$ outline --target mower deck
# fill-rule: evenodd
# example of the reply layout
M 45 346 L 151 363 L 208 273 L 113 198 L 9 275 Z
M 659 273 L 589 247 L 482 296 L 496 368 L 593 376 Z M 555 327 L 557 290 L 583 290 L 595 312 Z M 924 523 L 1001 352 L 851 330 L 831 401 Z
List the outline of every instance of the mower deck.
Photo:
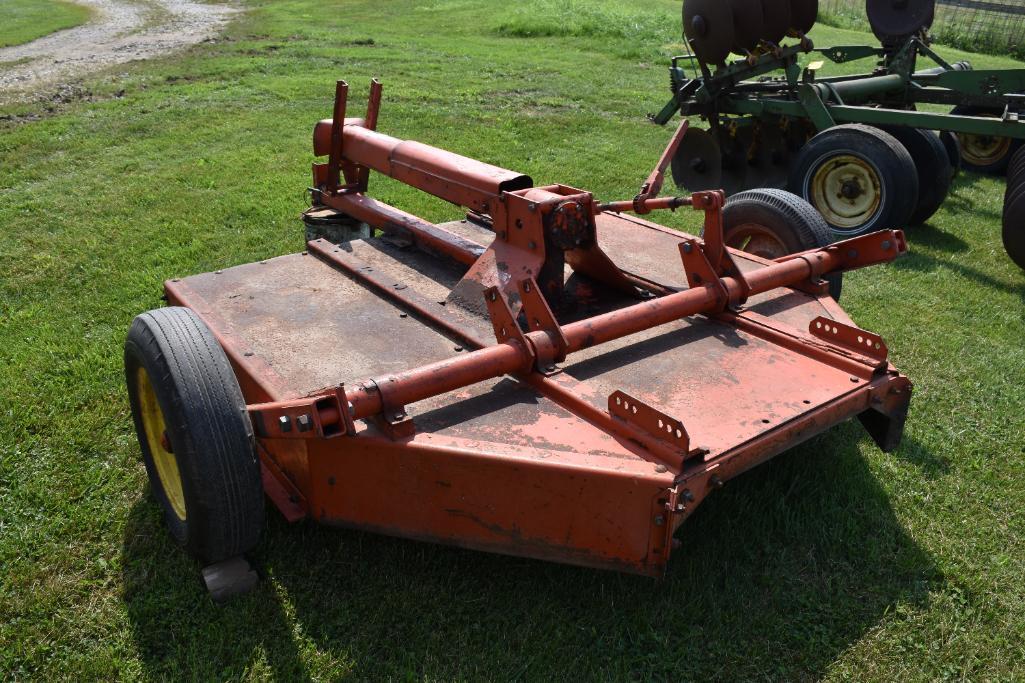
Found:
M 672 533 L 711 490 L 743 471 L 855 414 L 885 449 L 899 439 L 910 384 L 887 364 L 816 339 L 808 329 L 818 317 L 854 325 L 831 297 L 778 287 L 719 314 L 687 317 L 579 351 L 550 372 L 486 380 L 403 407 L 413 425 L 404 436 L 378 420 L 356 420 L 355 433 L 331 439 L 258 438 L 265 489 L 278 508 L 292 521 L 307 515 L 322 522 L 486 550 L 659 576 L 670 554 Z M 278 402 L 325 394 L 345 382 L 387 376 L 493 344 L 495 332 L 487 313 L 466 305 L 452 292 L 468 268 L 392 236 L 379 236 L 336 245 L 317 239 L 303 252 L 165 283 L 170 304 L 190 307 L 207 323 L 231 360 L 248 405 Z M 605 212 L 597 220 L 600 245 L 622 271 L 648 283 L 659 296 L 688 288 L 678 246 L 691 237 L 634 217 Z M 652 412 L 651 422 L 675 418 L 688 435 L 692 456 L 675 465 L 633 440 L 608 430 L 594 416 L 609 409 L 617 392 Z M 560 326 L 638 303 L 567 267 L 566 296 L 555 313 Z M 467 219 L 440 226 L 466 241 L 463 247 L 480 252 L 495 239 L 494 231 Z M 730 250 L 741 273 L 755 272 L 772 262 Z

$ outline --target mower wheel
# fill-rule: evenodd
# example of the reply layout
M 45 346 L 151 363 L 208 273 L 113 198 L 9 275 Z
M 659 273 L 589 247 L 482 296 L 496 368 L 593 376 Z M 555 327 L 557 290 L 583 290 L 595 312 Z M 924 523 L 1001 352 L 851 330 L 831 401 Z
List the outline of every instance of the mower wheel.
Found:
M 255 547 L 263 526 L 264 506 L 261 472 L 254 445 L 253 430 L 239 385 L 227 357 L 209 329 L 193 311 L 180 306 L 152 310 L 136 317 L 129 330 L 125 345 L 125 366 L 127 389 L 136 430 L 153 493 L 164 512 L 164 518 L 173 538 L 204 563 L 210 564 L 240 555 Z
M 938 209 L 947 197 L 953 176 L 947 151 L 937 135 L 929 130 L 907 127 L 881 127 L 900 142 L 910 154 L 916 169 L 918 180 L 918 200 L 908 221 L 909 225 L 919 225 L 928 220 Z
M 849 237 L 881 229 L 905 226 L 917 204 L 918 180 L 913 160 L 905 147 L 891 135 L 877 128 L 861 124 L 845 124 L 828 129 L 816 135 L 798 152 L 790 173 L 789 189 L 815 207 L 837 235 Z
M 1010 159 L 1021 145 L 1023 141 L 999 136 L 966 134 L 958 133 L 963 167 L 968 170 L 983 174 L 1002 175 L 1007 169 Z M 981 107 L 965 106 L 959 105 L 950 112 L 956 115 L 998 117 L 1002 112 L 998 110 Z
M 789 192 L 776 189 L 753 189 L 730 196 L 723 210 L 724 240 L 727 246 L 771 260 L 794 253 L 827 246 L 834 241 L 832 232 L 820 214 L 805 200 Z M 842 288 L 842 273 L 833 273 L 826 278 L 829 283 L 829 294 L 838 301 Z

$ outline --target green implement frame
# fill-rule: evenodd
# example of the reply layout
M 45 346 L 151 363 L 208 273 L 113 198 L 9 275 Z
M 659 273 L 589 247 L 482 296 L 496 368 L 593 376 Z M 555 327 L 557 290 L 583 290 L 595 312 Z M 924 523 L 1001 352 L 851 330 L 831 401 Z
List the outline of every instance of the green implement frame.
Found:
M 780 117 L 808 120 L 818 132 L 842 123 L 915 127 L 964 134 L 1025 139 L 1025 126 L 1018 116 L 1025 107 L 1025 69 L 995 70 L 972 70 L 968 62 L 947 63 L 918 37 L 911 37 L 898 50 L 866 46 L 838 46 L 816 50 L 808 41 L 726 65 L 711 73 L 705 65 L 696 62 L 702 73 L 690 79 L 680 62 L 694 57 L 674 57 L 670 69 L 673 97 L 651 120 L 661 125 L 670 121 L 677 112 L 684 116 L 702 116 L 715 128 L 730 116 L 759 118 Z M 878 65 L 871 73 L 833 77 L 818 77 L 824 61 L 816 61 L 801 69 L 797 62 L 799 53 L 817 53 L 835 63 L 875 57 Z M 950 105 L 996 113 L 998 117 L 915 111 L 918 104 Z M 916 64 L 922 56 L 936 62 L 937 67 L 916 71 Z M 781 71 L 783 76 L 769 75 Z

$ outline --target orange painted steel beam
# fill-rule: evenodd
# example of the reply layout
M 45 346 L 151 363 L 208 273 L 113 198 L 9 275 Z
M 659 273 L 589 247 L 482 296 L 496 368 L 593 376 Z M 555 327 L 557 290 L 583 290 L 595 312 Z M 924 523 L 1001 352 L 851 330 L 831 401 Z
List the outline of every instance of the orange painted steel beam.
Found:
M 346 399 L 352 406 L 353 419 L 362 419 L 381 412 L 388 406 L 399 407 L 466 386 L 507 374 L 522 372 L 529 359 L 528 351 L 516 340 L 479 349 L 459 357 L 448 359 L 377 379 L 367 379 L 346 390 Z M 755 271 L 745 276 L 746 282 L 734 277 L 723 277 L 716 282 L 732 296 L 742 293 L 757 294 L 781 287 L 794 285 L 829 273 L 894 259 L 906 250 L 902 231 L 886 230 L 847 240 Z M 715 311 L 722 304 L 715 283 L 704 285 L 626 307 L 563 326 L 562 331 L 568 343 L 566 353 L 572 353 L 693 315 Z M 531 332 L 525 335 L 532 344 L 543 345 L 549 343 L 547 333 Z M 865 252 L 871 252 L 873 260 L 867 262 Z

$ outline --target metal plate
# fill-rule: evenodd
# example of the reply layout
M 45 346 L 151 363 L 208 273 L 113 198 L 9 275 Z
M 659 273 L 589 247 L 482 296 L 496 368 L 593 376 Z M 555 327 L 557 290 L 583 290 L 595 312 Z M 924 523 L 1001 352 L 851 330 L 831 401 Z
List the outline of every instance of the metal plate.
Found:
M 671 162 L 672 177 L 677 186 L 692 192 L 719 188 L 721 184 L 722 170 L 722 159 L 719 145 L 714 136 L 705 129 L 690 128 L 684 136 Z
M 683 20 L 684 34 L 699 60 L 707 64 L 717 65 L 723 63 L 731 51 L 735 41 L 732 11 L 729 4 L 720 0 L 685 0 L 683 7 Z
M 790 30 L 806 35 L 812 28 L 816 22 L 818 9 L 818 0 L 790 0 Z
M 761 0 L 763 21 L 763 39 L 777 45 L 787 34 L 790 24 L 790 7 L 789 0 Z
M 923 29 L 931 26 L 934 16 L 935 0 L 867 0 L 866 9 L 869 22 L 875 36 L 883 43 L 899 42 Z
M 756 48 L 764 33 L 764 26 L 762 14 L 762 0 L 729 0 L 732 12 L 734 29 L 734 44 L 733 51 L 739 54 L 743 54 Z

